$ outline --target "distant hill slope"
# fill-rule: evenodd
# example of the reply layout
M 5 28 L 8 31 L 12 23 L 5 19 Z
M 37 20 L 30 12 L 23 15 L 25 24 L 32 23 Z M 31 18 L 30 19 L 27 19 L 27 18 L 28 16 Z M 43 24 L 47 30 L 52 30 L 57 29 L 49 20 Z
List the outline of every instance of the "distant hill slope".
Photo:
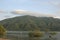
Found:
M 30 16 L 26 15 L 28 16 L 22 16 L 11 18 L 0 21 L 1 25 L 2 23 L 3 25 L 7 30 L 14 31 L 29 31 L 38 30 L 42 30 L 42 31 L 48 28 L 49 29 L 52 31 L 60 31 L 60 19 L 58 19 L 50 17 L 38 17 Z

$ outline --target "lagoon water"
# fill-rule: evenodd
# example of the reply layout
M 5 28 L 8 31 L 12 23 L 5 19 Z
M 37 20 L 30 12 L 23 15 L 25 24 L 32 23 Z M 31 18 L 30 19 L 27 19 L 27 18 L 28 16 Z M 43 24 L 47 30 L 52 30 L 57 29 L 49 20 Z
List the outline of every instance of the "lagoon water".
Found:
M 60 32 L 57 32 L 56 36 L 57 40 L 60 40 Z
M 19 37 L 28 37 L 28 33 L 31 31 L 9 31 L 8 30 L 7 35 Z M 60 40 L 60 32 L 56 32 L 57 34 L 56 33 L 55 38 L 58 38 L 55 40 Z

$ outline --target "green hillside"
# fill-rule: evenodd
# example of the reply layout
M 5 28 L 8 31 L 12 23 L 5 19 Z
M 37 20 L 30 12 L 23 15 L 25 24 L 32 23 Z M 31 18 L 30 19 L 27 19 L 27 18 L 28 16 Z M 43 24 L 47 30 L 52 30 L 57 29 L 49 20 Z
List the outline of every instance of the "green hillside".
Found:
M 60 31 L 60 19 L 58 19 L 50 17 L 39 17 L 31 16 L 25 15 L 27 16 L 20 16 L 12 18 L 7 19 L 0 21 L 0 22 L 7 30 L 14 31 L 27 31 L 40 30 L 44 31 L 46 29 L 50 29 L 52 31 Z

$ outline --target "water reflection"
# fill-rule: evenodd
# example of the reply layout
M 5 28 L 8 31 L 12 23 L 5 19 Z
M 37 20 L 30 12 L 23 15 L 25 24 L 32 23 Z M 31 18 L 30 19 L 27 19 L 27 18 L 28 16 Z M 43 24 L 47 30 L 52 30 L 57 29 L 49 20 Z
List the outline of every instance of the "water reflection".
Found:
M 6 35 L 6 37 L 12 40 L 50 40 L 52 39 L 49 39 L 45 33 L 43 34 L 45 34 L 44 37 L 39 38 L 41 37 L 29 37 L 28 33 L 30 32 L 24 32 L 26 31 L 22 32 L 10 32 L 9 34 L 9 31 Z M 53 40 L 60 40 L 60 32 L 55 32 L 58 34 L 54 35 L 54 39 Z M 46 39 L 46 37 L 47 37 L 47 38 Z

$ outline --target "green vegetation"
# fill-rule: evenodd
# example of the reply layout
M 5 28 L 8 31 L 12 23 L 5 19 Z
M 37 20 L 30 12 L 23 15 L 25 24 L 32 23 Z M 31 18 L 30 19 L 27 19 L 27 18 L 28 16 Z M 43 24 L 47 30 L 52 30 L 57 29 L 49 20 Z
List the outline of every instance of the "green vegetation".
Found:
M 3 37 L 4 36 L 6 31 L 4 27 L 1 25 L 0 26 L 0 37 Z
M 49 33 L 52 35 L 56 35 L 58 33 L 54 32 Z
M 41 40 L 42 37 L 44 37 L 44 33 L 38 30 L 35 30 L 33 31 L 28 34 L 29 38 L 29 40 Z
M 43 33 L 39 31 L 34 31 L 29 33 L 29 37 L 43 37 Z
M 4 28 L 8 29 L 6 30 L 15 31 L 33 31 L 37 29 L 38 30 L 44 31 L 46 28 L 51 30 L 52 31 L 60 31 L 60 19 L 58 19 L 50 17 L 40 17 L 28 16 L 18 16 L 20 17 L 11 18 L 0 21 L 1 24 L 3 24 Z

